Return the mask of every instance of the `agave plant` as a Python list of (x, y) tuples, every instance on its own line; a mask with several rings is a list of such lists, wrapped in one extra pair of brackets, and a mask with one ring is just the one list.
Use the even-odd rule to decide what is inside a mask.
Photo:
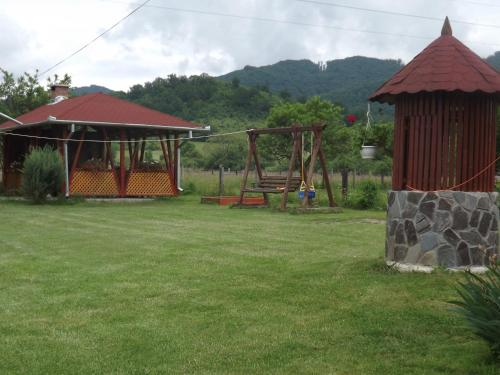
[(462, 314), (475, 334), (485, 340), (488, 344), (493, 354), (496, 358), (500, 359), (500, 267), (494, 258), (489, 267), (489, 272), (483, 275), (477, 275), (466, 271), (466, 282), (460, 282), (457, 291), (461, 299), (452, 303), (457, 306), (455, 310)]

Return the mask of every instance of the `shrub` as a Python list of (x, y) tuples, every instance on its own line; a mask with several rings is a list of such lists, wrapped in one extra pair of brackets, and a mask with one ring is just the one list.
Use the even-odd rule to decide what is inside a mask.
[(483, 276), (475, 275), (470, 272), (466, 272), (466, 281), (459, 283), (457, 290), (461, 298), (459, 301), (451, 301), (458, 307), (454, 309), (462, 314), (475, 334), (485, 340), (488, 344), (494, 356), (500, 360), (500, 267), (494, 261), (489, 268), (489, 272)]
[(377, 207), (378, 199), (378, 189), (377, 184), (373, 181), (367, 180), (369, 181), (362, 181), (358, 186), (356, 190), (349, 194), (346, 204), (351, 207), (359, 209), (368, 209)]
[(57, 195), (61, 190), (64, 177), (64, 170), (61, 158), (57, 151), (46, 145), (44, 148), (34, 148), (26, 158), (23, 167), (22, 191), (25, 196), (36, 203), (44, 202), (48, 194)]

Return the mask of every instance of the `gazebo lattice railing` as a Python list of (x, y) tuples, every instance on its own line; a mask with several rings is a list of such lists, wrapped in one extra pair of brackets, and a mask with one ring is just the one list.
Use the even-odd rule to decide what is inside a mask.
[[(147, 140), (147, 135), (121, 130), (117, 135), (120, 140), (119, 147), (119, 163), (115, 165), (111, 143), (106, 127), (101, 129), (102, 138), (107, 142), (102, 143), (103, 147), (103, 158), (98, 160), (98, 164), (87, 168), (82, 161), (82, 151), (85, 140), (86, 127), (81, 132), (70, 173), (70, 193), (83, 195), (114, 196), (128, 197), (141, 196), (168, 196), (177, 195), (175, 180), (176, 153), (172, 150), (180, 146), (178, 140), (171, 141), (162, 134), (155, 134), (156, 141), (160, 143), (163, 160), (155, 164), (145, 163), (145, 148)], [(125, 157), (128, 156), (128, 164)]]

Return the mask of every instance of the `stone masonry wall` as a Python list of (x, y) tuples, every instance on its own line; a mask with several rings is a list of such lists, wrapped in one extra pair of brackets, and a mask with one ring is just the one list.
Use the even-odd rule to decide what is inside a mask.
[(450, 268), (488, 265), (490, 256), (498, 253), (498, 219), (499, 212), (496, 202), (498, 193), (475, 192), (456, 192), (450, 191), (438, 192), (390, 191), (388, 197), (386, 247), (386, 260), (415, 265), (432, 266), (441, 266)]

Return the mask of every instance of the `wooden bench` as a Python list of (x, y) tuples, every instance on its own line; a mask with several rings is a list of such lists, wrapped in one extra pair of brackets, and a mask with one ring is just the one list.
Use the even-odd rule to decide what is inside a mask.
[[(245, 188), (242, 190), (243, 192), (264, 193), (282, 193), (286, 185), (287, 176), (263, 176), (259, 181), (256, 187)], [(301, 184), (301, 177), (292, 177), (290, 181), (290, 186), (288, 191), (291, 192), (295, 191), (299, 189)]]

